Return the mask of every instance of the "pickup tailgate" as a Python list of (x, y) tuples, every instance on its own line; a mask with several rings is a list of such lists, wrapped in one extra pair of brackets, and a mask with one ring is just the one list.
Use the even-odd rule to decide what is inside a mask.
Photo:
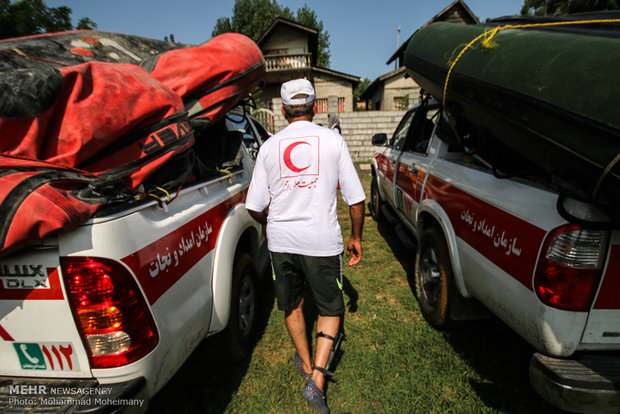
[(0, 376), (23, 377), (91, 377), (89, 361), (68, 304), (59, 269), (59, 258), (57, 246), (46, 246), (26, 249), (12, 255), (0, 257)]
[(614, 231), (612, 234), (608, 258), (603, 271), (602, 279), (593, 304), (592, 309), (589, 315), (582, 340), (582, 349), (620, 350), (620, 231)]
[(552, 404), (567, 411), (585, 413), (618, 413), (620, 405), (620, 243), (620, 232), (614, 231), (611, 237), (609, 250), (602, 274), (602, 278), (591, 309), (578, 350), (587, 352), (578, 352), (570, 359), (557, 358), (535, 353), (530, 362), (530, 380), (535, 390)]

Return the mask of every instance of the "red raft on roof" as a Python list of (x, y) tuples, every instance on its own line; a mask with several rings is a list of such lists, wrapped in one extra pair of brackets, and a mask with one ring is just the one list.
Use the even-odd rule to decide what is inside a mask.
[[(249, 90), (253, 90), (264, 75), (265, 67), (262, 53), (251, 39), (243, 35), (235, 33), (228, 33), (216, 37), (199, 46), (169, 51), (154, 58), (145, 60), (141, 64), (150, 74), (182, 97), (190, 117), (200, 117), (216, 122), (242, 98), (246, 96)], [(209, 73), (209, 76), (194, 76), (189, 74), (202, 73)]]
[(188, 151), (195, 141), (189, 118), (198, 117), (214, 123), (256, 87), (264, 74), (264, 60), (259, 48), (248, 37), (232, 33), (218, 36), (198, 46), (172, 49), (169, 43), (101, 32), (88, 31), (53, 34), (0, 41), (0, 140), (0, 254), (59, 231), (66, 231), (82, 223), (113, 198), (118, 199), (143, 183), (166, 163)]

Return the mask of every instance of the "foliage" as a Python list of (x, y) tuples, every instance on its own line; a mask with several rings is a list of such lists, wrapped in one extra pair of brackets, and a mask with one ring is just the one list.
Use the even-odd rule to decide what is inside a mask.
[(235, 0), (232, 17), (222, 17), (218, 19), (213, 30), (212, 37), (227, 32), (236, 32), (244, 34), (256, 41), (270, 25), (276, 17), (282, 17), (293, 20), (293, 14), (289, 8), (280, 6), (275, 0)]
[(361, 94), (367, 89), (371, 82), (369, 78), (364, 78), (355, 88), (353, 92), (353, 104), (354, 110), (357, 110), (357, 103), (358, 101), (359, 103)]
[(611, 10), (618, 9), (620, 5), (620, 1), (616, 0), (525, 0), (521, 11), (521, 15), (551, 16), (566, 15), (566, 14), (592, 11)]
[(227, 32), (233, 32), (242, 33), (257, 42), (260, 37), (269, 27), (277, 17), (285, 18), (316, 29), (319, 31), (317, 59), (317, 65), (323, 67), (329, 67), (331, 55), (329, 49), (330, 44), (328, 32), (324, 29), (322, 20), (318, 20), (316, 13), (306, 5), (297, 10), (296, 16), (290, 8), (282, 6), (275, 0), (235, 0), (232, 17), (222, 17), (217, 20), (212, 32), (212, 37)]
[(319, 34), (318, 38), (317, 61), (317, 65), (323, 67), (329, 67), (330, 59), (331, 55), (329, 49), (330, 44), (329, 35), (323, 26), (323, 22), (319, 20), (315, 12), (305, 5), (302, 8), (298, 9), (297, 14), (296, 21), (306, 26), (312, 27), (318, 30)]
[[(49, 9), (43, 0), (20, 0), (13, 3), (9, 0), (0, 0), (0, 38), (16, 37), (42, 33), (47, 32), (54, 32), (68, 30), (72, 30), (71, 17), (72, 9), (68, 7), (64, 6)], [(78, 24), (78, 28), (92, 28), (97, 25), (88, 18), (82, 18)]]
[(97, 24), (87, 17), (80, 19), (77, 26), (76, 25), (76, 29), (81, 30), (93, 30), (97, 28)]

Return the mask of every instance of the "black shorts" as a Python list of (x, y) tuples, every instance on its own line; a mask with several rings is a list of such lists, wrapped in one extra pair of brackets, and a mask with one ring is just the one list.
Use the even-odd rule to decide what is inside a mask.
[(303, 297), (304, 281), (308, 283), (320, 316), (341, 316), (345, 312), (342, 288), (343, 284), (342, 265), (342, 254), (328, 257), (317, 257), (294, 254), (272, 252), (271, 256), (274, 273), (274, 282), (275, 292), (279, 310), (287, 310), (297, 305)]

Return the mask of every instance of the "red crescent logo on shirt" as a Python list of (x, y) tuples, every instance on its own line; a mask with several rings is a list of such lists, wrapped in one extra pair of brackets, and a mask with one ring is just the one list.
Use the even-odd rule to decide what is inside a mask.
[(292, 171), (298, 173), (303, 171), (309, 168), (311, 164), (304, 167), (299, 167), (294, 164), (291, 159), (291, 153), (293, 149), (300, 145), (304, 144), (307, 145), (311, 145), (307, 142), (303, 141), (298, 141), (291, 144), (284, 150), (283, 155), (283, 160), (286, 166)]

